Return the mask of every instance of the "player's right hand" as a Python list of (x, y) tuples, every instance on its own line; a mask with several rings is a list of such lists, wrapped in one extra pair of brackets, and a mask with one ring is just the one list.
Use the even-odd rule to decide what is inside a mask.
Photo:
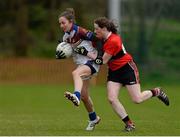
[(83, 47), (78, 47), (74, 49), (75, 52), (82, 55), (87, 56), (88, 52), (86, 48), (82, 46)]
[(66, 58), (65, 53), (62, 52), (64, 51), (57, 51), (56, 54), (56, 59), (65, 59)]

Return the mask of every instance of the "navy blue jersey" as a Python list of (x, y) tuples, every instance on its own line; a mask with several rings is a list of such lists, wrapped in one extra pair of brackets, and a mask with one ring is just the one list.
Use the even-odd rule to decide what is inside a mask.
[(63, 41), (65, 41), (72, 44), (77, 45), (83, 40), (87, 40), (90, 41), (95, 42), (97, 39), (94, 34), (94, 33), (81, 27), (74, 24), (73, 25), (70, 31), (71, 32), (65, 32), (64, 36), (63, 37)]

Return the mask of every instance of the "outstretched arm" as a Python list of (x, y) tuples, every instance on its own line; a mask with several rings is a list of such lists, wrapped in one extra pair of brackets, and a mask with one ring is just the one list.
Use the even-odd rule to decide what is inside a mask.
[(105, 52), (101, 58), (101, 56), (97, 56), (94, 61), (96, 64), (100, 65), (107, 64), (110, 59), (111, 59), (112, 55), (109, 54)]
[(78, 47), (75, 49), (74, 50), (75, 52), (82, 55), (87, 56), (94, 60), (94, 58), (95, 60), (98, 55), (98, 52), (93, 51), (91, 52), (87, 51), (85, 47), (81, 46), (83, 47)]
[(100, 65), (105, 64), (111, 59), (112, 55), (107, 53), (106, 51), (103, 55), (103, 56), (100, 55), (96, 52), (88, 52), (85, 47), (79, 47), (75, 49), (75, 52), (82, 55), (87, 56), (93, 59), (96, 64)]

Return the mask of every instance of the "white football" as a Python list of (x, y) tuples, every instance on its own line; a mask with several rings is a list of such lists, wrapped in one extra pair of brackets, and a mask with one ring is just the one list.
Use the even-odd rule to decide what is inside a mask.
[(60, 43), (59, 43), (56, 49), (56, 53), (58, 50), (59, 52), (62, 51), (65, 55), (66, 58), (68, 58), (72, 56), (73, 50), (71, 44), (70, 44), (66, 42), (62, 42)]

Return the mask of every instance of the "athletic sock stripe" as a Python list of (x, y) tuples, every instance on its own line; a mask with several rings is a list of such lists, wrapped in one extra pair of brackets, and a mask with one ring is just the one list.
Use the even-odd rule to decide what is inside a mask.
[(128, 62), (128, 63), (133, 70), (135, 75), (136, 81), (138, 83), (140, 83), (139, 74), (136, 64), (132, 61)]

